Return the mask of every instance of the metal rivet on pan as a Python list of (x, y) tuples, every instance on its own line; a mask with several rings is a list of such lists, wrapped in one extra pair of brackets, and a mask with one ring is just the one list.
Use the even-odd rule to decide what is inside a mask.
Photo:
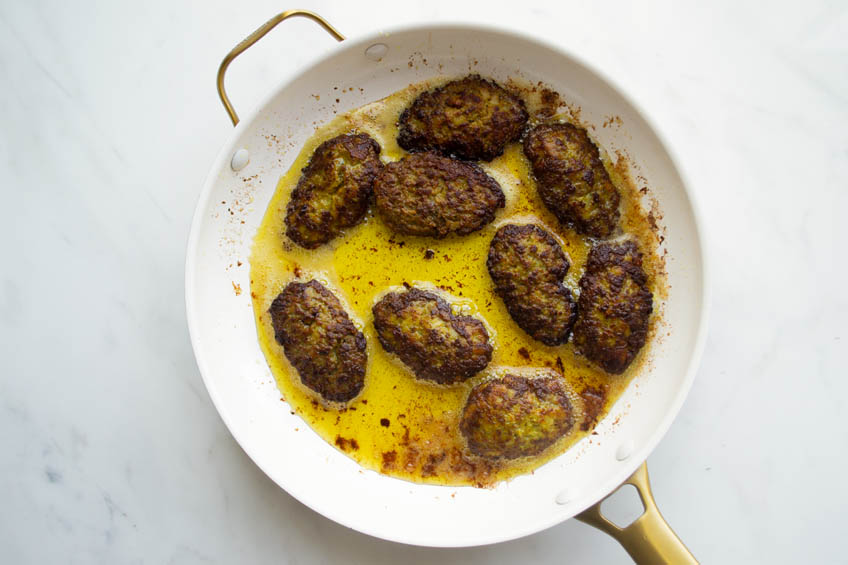
[(249, 153), (246, 149), (242, 148), (235, 152), (231, 160), (231, 168), (235, 171), (239, 171), (247, 165), (249, 161)]
[(388, 45), (381, 43), (376, 43), (368, 47), (365, 51), (365, 56), (369, 59), (376, 62), (380, 61), (386, 54), (388, 50)]
[(631, 454), (633, 450), (633, 443), (630, 441), (626, 441), (618, 447), (615, 455), (617, 460), (620, 461), (626, 460)]
[(564, 505), (571, 501), (574, 497), (574, 492), (570, 489), (566, 488), (559, 493), (555, 498), (555, 502), (560, 505)]

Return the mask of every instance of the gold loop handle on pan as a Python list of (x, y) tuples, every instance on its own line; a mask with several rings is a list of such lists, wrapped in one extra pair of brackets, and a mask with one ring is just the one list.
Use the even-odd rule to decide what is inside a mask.
[(644, 513), (627, 527), (621, 529), (602, 515), (601, 506), (606, 497), (575, 517), (577, 519), (603, 531), (618, 541), (630, 555), (637, 564), (685, 564), (697, 564), (698, 562), (665, 520), (658, 509), (651, 490), (646, 463), (642, 464), (623, 484), (633, 485), (637, 490), (644, 507)]
[(238, 124), (239, 118), (226, 93), (224, 82), (225, 73), (229, 65), (235, 58), (254, 44), (280, 23), (290, 17), (299, 16), (313, 20), (338, 41), (342, 41), (346, 38), (329, 23), (320, 16), (307, 10), (288, 10), (274, 16), (262, 25), (232, 49), (225, 57), (220, 65), (217, 76), (217, 89), (221, 100), (234, 126)]

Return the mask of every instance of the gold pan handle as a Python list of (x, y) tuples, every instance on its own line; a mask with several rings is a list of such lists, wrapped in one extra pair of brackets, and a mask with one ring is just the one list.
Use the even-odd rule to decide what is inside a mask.
[(288, 10), (276, 15), (262, 25), (232, 49), (224, 58), (219, 68), (217, 76), (217, 89), (221, 100), (234, 125), (238, 124), (239, 118), (226, 93), (224, 82), (225, 73), (229, 65), (235, 58), (254, 44), (280, 23), (290, 17), (299, 16), (313, 20), (338, 41), (342, 41), (346, 38), (329, 23), (320, 16), (310, 11), (304, 10)]
[(658, 509), (651, 490), (646, 463), (643, 463), (623, 484), (633, 485), (637, 490), (644, 507), (644, 513), (625, 528), (620, 528), (603, 516), (601, 506), (606, 497), (577, 516), (577, 519), (603, 531), (618, 541), (636, 562), (641, 565), (678, 564), (698, 564), (698, 562), (665, 520)]

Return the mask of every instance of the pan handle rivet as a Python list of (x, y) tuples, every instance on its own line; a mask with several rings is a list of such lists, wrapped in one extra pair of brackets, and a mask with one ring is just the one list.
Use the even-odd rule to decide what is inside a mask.
[(623, 461), (630, 457), (633, 450), (633, 443), (630, 441), (626, 441), (618, 447), (615, 456), (618, 461)]
[(574, 492), (570, 489), (566, 488), (556, 495), (555, 500), (556, 504), (560, 505), (564, 505), (571, 501), (574, 497)]
[(388, 50), (388, 46), (383, 43), (376, 43), (368, 47), (365, 51), (365, 56), (369, 59), (373, 61), (378, 62), (385, 56)]
[(242, 148), (235, 152), (231, 160), (231, 168), (235, 171), (239, 171), (247, 165), (249, 161), (249, 153), (246, 149)]

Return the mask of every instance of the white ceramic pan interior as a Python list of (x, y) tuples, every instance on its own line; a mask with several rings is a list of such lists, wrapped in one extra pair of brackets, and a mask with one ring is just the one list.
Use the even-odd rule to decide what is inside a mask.
[[(236, 440), (263, 471), (293, 496), (326, 517), (367, 534), (394, 541), (427, 546), (465, 546), (487, 544), (528, 535), (568, 519), (610, 493), (642, 463), (669, 427), (690, 387), (704, 340), (706, 294), (704, 257), (693, 203), (669, 150), (635, 106), (597, 72), (557, 48), (522, 35), (472, 26), (436, 26), (399, 29), (341, 43), (334, 51), (288, 79), (236, 127), (216, 161), (203, 188), (194, 217), (187, 254), (186, 277), (187, 316), (196, 358), (211, 398)], [(664, 310), (666, 328), (661, 339), (651, 344), (649, 362), (590, 437), (535, 472), (489, 489), (419, 485), (367, 471), (323, 440), (283, 403), (257, 341), (249, 288), (249, 254), (251, 242), (280, 176), (287, 170), (315, 126), (341, 112), (385, 96), (412, 83), (435, 75), (456, 76), (472, 71), (503, 81), (511, 77), (545, 82), (582, 109), (581, 120), (599, 126), (591, 133), (610, 152), (625, 151), (638, 166), (637, 171), (660, 205), (665, 234), (669, 295)], [(237, 172), (230, 167), (233, 155), (242, 148), (249, 153), (249, 164)], [(387, 46), (381, 60), (366, 56), (366, 49), (377, 43)], [(620, 128), (598, 127), (613, 115), (622, 119)]]

